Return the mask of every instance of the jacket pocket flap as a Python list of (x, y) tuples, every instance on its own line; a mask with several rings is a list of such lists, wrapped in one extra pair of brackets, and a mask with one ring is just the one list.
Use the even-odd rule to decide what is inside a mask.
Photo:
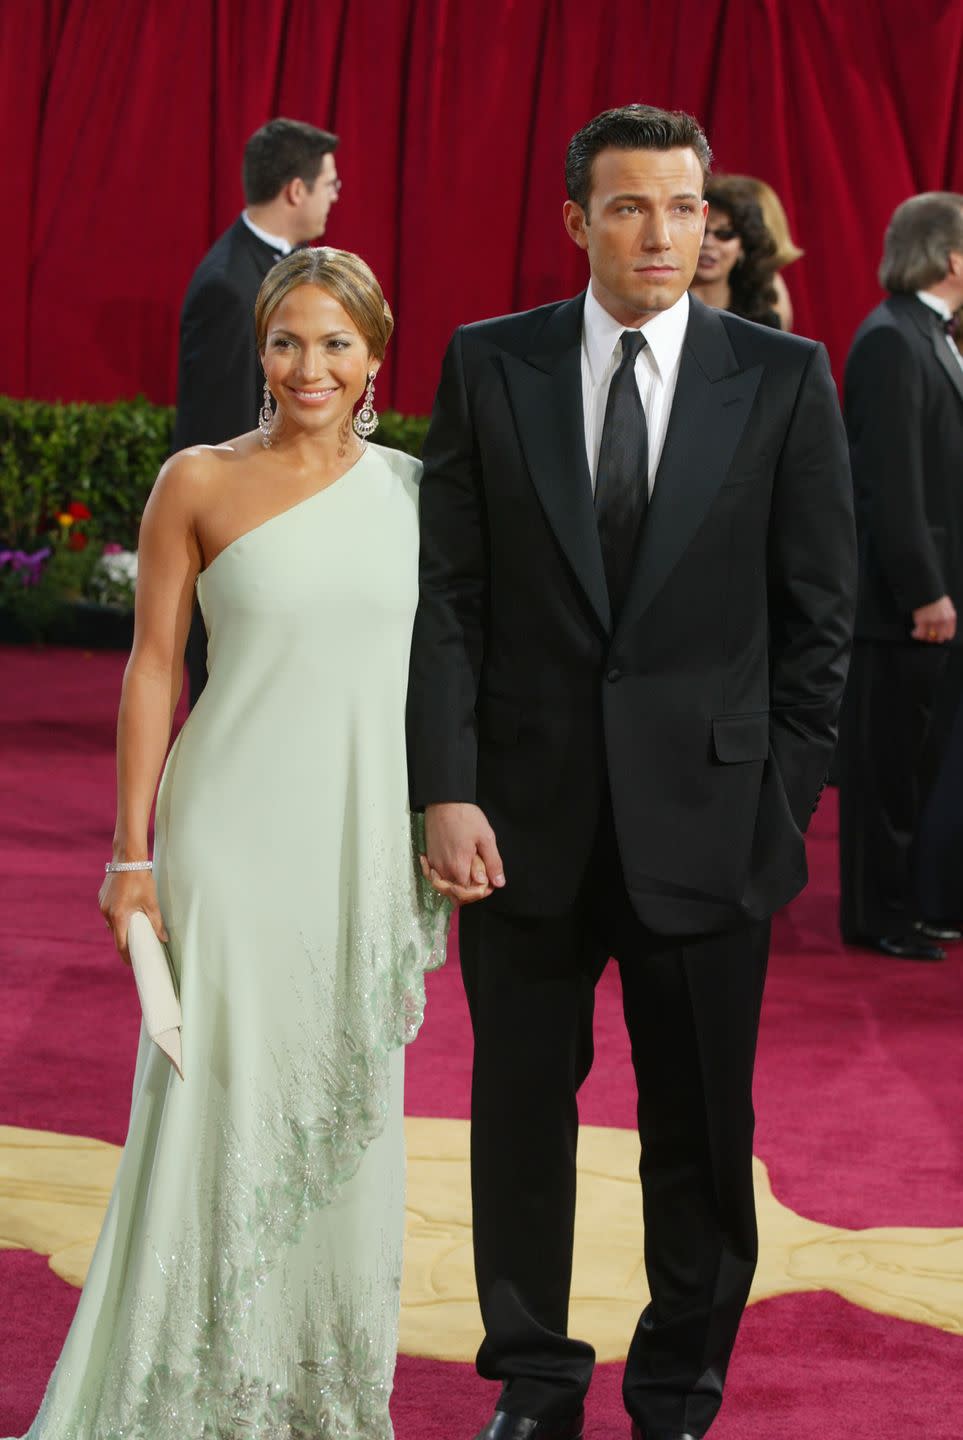
[(504, 744), (511, 744), (517, 741), (520, 721), (520, 706), (515, 702), (491, 695), (486, 695), (479, 698), (477, 709), (479, 732), (483, 738)]
[(764, 760), (768, 757), (770, 738), (770, 716), (768, 711), (737, 715), (716, 716), (712, 722), (713, 745), (717, 759), (724, 763), (737, 763)]

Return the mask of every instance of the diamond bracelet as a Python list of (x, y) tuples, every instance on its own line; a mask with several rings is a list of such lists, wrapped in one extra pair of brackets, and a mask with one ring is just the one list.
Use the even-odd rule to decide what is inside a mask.
[(151, 871), (153, 867), (152, 859), (143, 861), (125, 862), (118, 862), (110, 861), (105, 864), (105, 872), (109, 874), (137, 871)]

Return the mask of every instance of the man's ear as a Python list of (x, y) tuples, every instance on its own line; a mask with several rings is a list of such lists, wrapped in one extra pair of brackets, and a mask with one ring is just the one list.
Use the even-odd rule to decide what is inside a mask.
[(296, 208), (300, 206), (308, 192), (308, 188), (301, 177), (296, 177), (288, 182), (283, 191), (286, 202)]
[(963, 277), (963, 251), (950, 251), (948, 259), (948, 273), (955, 278)]
[(574, 201), (566, 200), (563, 206), (563, 222), (568, 234), (578, 246), (584, 250), (588, 248), (588, 239), (586, 231), (589, 222), (586, 214), (582, 207)]

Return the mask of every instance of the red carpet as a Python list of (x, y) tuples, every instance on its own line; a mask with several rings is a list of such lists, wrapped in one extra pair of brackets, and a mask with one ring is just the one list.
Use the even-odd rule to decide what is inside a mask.
[[(807, 893), (776, 924), (757, 1075), (758, 1153), (767, 1164), (779, 1200), (808, 1218), (846, 1227), (963, 1225), (963, 1176), (960, 1159), (963, 1082), (958, 1034), (963, 957), (958, 946), (945, 966), (902, 965), (840, 947), (835, 922), (835, 806), (830, 792), (816, 821), (809, 847), (813, 881)], [(113, 800), (112, 736), (123, 659), (111, 654), (0, 649), (0, 962), (5, 998), (0, 1010), (0, 1123), (54, 1129), (123, 1142), (136, 1033), (136, 1002), (129, 975), (112, 954), (95, 905), (110, 838)], [(763, 1301), (748, 1311), (733, 1363), (726, 1404), (712, 1435), (720, 1440), (848, 1440), (852, 1436), (958, 1440), (963, 1433), (963, 1350), (956, 1335), (867, 1312), (826, 1292)], [(52, 1274), (43, 1257), (0, 1250), (0, 1435), (21, 1434), (34, 1415), (78, 1294)], [(454, 963), (431, 980), (429, 1021), (409, 1056), (408, 1109), (414, 1114), (458, 1117), (467, 1113), (470, 1042), (457, 968)], [(401, 1358), (394, 1409), (399, 1439), (455, 1440), (473, 1435), (493, 1393), (468, 1367)], [(598, 989), (595, 1068), (582, 1096), (582, 1117), (590, 1123), (631, 1127), (635, 1101), (612, 966)], [(590, 1395), (589, 1436), (627, 1434), (619, 1396), (619, 1366), (600, 1366)]]

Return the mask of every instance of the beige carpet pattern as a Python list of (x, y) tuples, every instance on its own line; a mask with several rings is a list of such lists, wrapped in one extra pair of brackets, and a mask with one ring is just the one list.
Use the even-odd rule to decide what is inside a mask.
[[(761, 1256), (751, 1301), (804, 1291), (830, 1291), (867, 1310), (963, 1334), (963, 1229), (883, 1228), (849, 1231), (809, 1221), (781, 1204), (772, 1191), (765, 1165), (755, 1160), (755, 1186), (761, 1238)], [(410, 1117), (406, 1122), (409, 1163), (406, 1268), (402, 1300), (401, 1350), (406, 1354), (452, 1361), (473, 1360), (481, 1329), (472, 1275), (467, 1121)], [(571, 1329), (595, 1344), (600, 1361), (622, 1360), (639, 1311), (647, 1297), (642, 1259), (642, 1226), (637, 1171), (638, 1139), (631, 1131), (583, 1126), (579, 1146), (579, 1184)], [(94, 1139), (0, 1126), (0, 1248), (24, 1248), (49, 1256), (52, 1270), (73, 1286), (82, 1285), (105, 1210), (120, 1152), (117, 1147)]]

